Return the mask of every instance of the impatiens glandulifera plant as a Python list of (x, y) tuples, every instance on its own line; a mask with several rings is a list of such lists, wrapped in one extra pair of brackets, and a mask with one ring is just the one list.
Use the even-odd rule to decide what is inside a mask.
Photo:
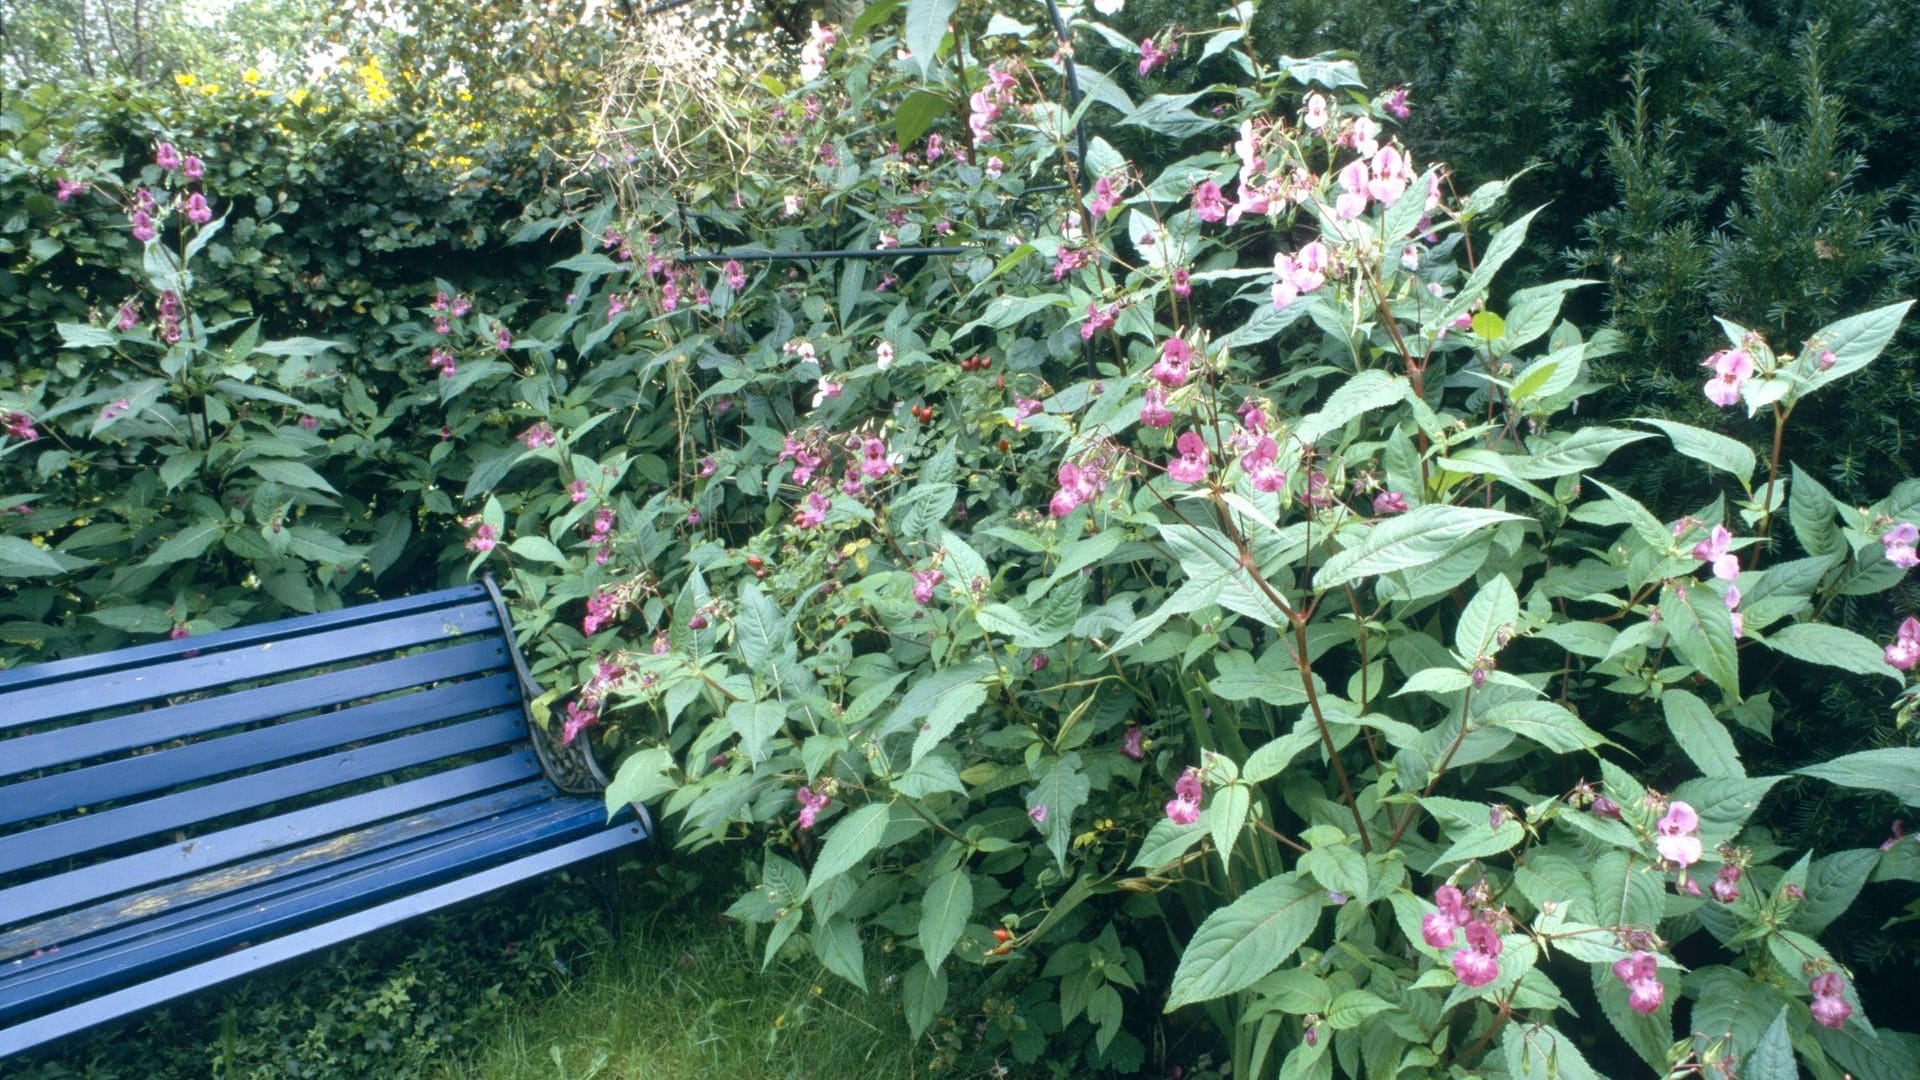
[[(1530, 214), (1500, 225), (1501, 184), (1461, 194), (1395, 135), (1420, 118), (1417, 94), (1368, 94), (1349, 63), (1249, 53), (1244, 5), (1214, 30), (1183, 28), (1140, 44), (1084, 17), (1068, 30), (1128, 50), (1149, 73), (1204, 62), (1238, 74), (1206, 91), (1133, 100), (1102, 72), (1081, 67), (1072, 100), (1053, 28), (959, 12), (953, 0), (911, 0), (811, 34), (797, 83), (765, 74), (762, 129), (683, 128), (749, 163), (670, 189), (644, 146), (597, 159), (620, 204), (530, 224), (525, 238), (578, 237), (566, 299), (506, 324), (425, 287), (393, 395), (361, 437), (410, 467), (382, 495), (446, 532), (441, 561), (502, 578), (557, 732), (626, 754), (608, 801), (647, 800), (685, 852), (755, 843), (753, 879), (731, 910), (775, 954), (804, 950), (851, 983), (898, 993), (916, 1035), (936, 1024), (964, 972), (980, 1037), (1020, 1062), (1135, 1072), (1159, 1046), (1190, 1069), (1194, 1029), (1211, 1027), (1236, 1076), (1619, 1076), (1643, 1072), (1912, 1076), (1907, 1037), (1872, 1027), (1849, 968), (1818, 940), (1870, 883), (1920, 877), (1920, 845), (1889, 843), (1879, 820), (1822, 852), (1783, 851), (1753, 815), (1810, 780), (1747, 776), (1740, 750), (1771, 731), (1774, 679), (1815, 676), (1892, 680), (1902, 690), (1895, 724), (1864, 716), (1836, 750), (1903, 739), (1920, 621), (1873, 641), (1822, 621), (1836, 599), (1884, 595), (1912, 564), (1920, 482), (1866, 509), (1840, 505), (1786, 455), (1787, 418), (1799, 402), (1875, 359), (1906, 312), (1904, 304), (1834, 323), (1787, 358), (1739, 327), (1709, 370), (1708, 397), (1774, 411), (1774, 450), (1762, 463), (1737, 412), (1722, 433), (1658, 419), (1606, 427), (1578, 419), (1588, 365), (1616, 345), (1559, 317), (1574, 280), (1507, 291), (1498, 273), (1523, 246)], [(1651, 510), (1608, 465), (1619, 451), (1683, 455), (1722, 493), (1700, 505)], [(1807, 776), (1920, 801), (1916, 750), (1893, 745), (1807, 766)], [(1183, 142), (1192, 154), (1148, 177), (1117, 149), (1122, 134)], [(763, 262), (753, 252), (851, 249), (883, 258)]]

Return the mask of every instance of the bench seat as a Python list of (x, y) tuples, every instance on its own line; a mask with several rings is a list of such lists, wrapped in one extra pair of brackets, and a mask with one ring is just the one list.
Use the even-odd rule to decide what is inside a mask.
[(610, 820), (599, 793), (606, 781), (581, 744), (561, 753), (527, 722), (534, 688), (515, 649), (497, 592), (487, 583), (189, 639), (0, 672), (0, 1058), (252, 971), (648, 838), (648, 823), (631, 808)]

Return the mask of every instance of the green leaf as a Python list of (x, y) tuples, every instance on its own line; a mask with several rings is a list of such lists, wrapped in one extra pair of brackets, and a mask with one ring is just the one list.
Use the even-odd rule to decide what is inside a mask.
[(954, 16), (959, 0), (908, 0), (902, 39), (923, 79), (927, 78), (937, 57), (938, 50), (946, 35), (949, 22)]
[(1833, 667), (1860, 675), (1888, 677), (1904, 685), (1904, 675), (1887, 663), (1881, 646), (1853, 631), (1821, 623), (1808, 622), (1791, 624), (1769, 633), (1764, 640), (1768, 646), (1800, 661)]
[(1748, 1054), (1739, 1071), (1742, 1080), (1798, 1080), (1799, 1073), (1788, 1031), (1788, 1008), (1783, 1006)]
[(1263, 299), (1256, 302), (1255, 310), (1248, 320), (1226, 335), (1222, 342), (1222, 348), (1236, 350), (1268, 341), (1309, 312), (1313, 302), (1304, 298), (1284, 308), (1278, 308)]
[(917, 1040), (944, 1009), (948, 991), (948, 982), (943, 968), (930, 971), (918, 964), (907, 969), (903, 984), (904, 1009), (911, 1033)]
[(1574, 1042), (1551, 1026), (1534, 1023), (1508, 1024), (1502, 1035), (1502, 1048), (1510, 1080), (1604, 1080), (1584, 1059)]
[(1242, 784), (1235, 783), (1220, 789), (1206, 810), (1209, 832), (1222, 862), (1223, 870), (1230, 870), (1230, 857), (1239, 837), (1245, 828), (1252, 801), (1251, 789)]
[(663, 747), (651, 747), (638, 751), (625, 759), (607, 788), (604, 796), (610, 817), (630, 804), (644, 804), (674, 790), (679, 785), (671, 774), (674, 764), (671, 752)]
[(1722, 598), (1697, 582), (1690, 587), (1665, 587), (1659, 604), (1661, 623), (1678, 655), (1716, 685), (1732, 700), (1739, 701), (1738, 655), (1729, 615)]
[(1175, 139), (1183, 139), (1208, 132), (1221, 126), (1220, 122), (1194, 112), (1188, 107), (1211, 91), (1198, 91), (1178, 95), (1156, 94), (1147, 98), (1119, 122), (1124, 125), (1141, 127), (1160, 135)]
[(1708, 851), (1735, 839), (1767, 793), (1782, 778), (1776, 777), (1740, 778), (1703, 777), (1685, 782), (1672, 791), (1672, 799), (1687, 802), (1697, 811), (1701, 823), (1699, 832), (1704, 845)]
[(216, 520), (202, 520), (187, 525), (153, 551), (141, 565), (146, 566), (164, 566), (198, 557), (219, 538), (223, 528), (222, 523)]
[(1794, 909), (1787, 927), (1809, 935), (1818, 934), (1848, 909), (1880, 862), (1882, 853), (1875, 849), (1848, 849), (1814, 860), (1803, 885), (1804, 897)]
[(1670, 689), (1660, 696), (1666, 724), (1676, 743), (1707, 777), (1742, 777), (1746, 775), (1731, 735), (1705, 702), (1688, 690)]
[(1027, 802), (1030, 812), (1044, 806), (1044, 820), (1037, 825), (1062, 870), (1072, 837), (1072, 817), (1085, 804), (1091, 791), (1090, 781), (1082, 770), (1081, 757), (1075, 752), (1069, 751), (1053, 762), (1038, 776), (1034, 789), (1029, 793)]
[(1179, 825), (1163, 817), (1158, 819), (1142, 842), (1140, 850), (1130, 866), (1152, 870), (1162, 867), (1180, 857), (1208, 833), (1200, 824)]
[(1411, 391), (1404, 377), (1369, 368), (1360, 372), (1336, 389), (1320, 410), (1301, 419), (1295, 426), (1294, 436), (1307, 444), (1317, 443), (1328, 435), (1340, 431), (1351, 421), (1370, 411), (1388, 407), (1406, 400)]
[[(1672, 544), (1672, 537), (1666, 526), (1637, 500), (1597, 479), (1590, 480), (1603, 491), (1614, 509), (1618, 511), (1639, 538), (1656, 552), (1665, 552)], [(1583, 504), (1582, 510), (1598, 504)]]
[(1727, 436), (1674, 421), (1652, 418), (1640, 418), (1636, 422), (1655, 427), (1666, 433), (1675, 449), (1683, 455), (1733, 475), (1745, 490), (1751, 491), (1751, 480), (1757, 465), (1756, 455), (1747, 446)]
[(61, 322), (55, 324), (63, 346), (70, 348), (112, 347), (118, 344), (120, 337), (107, 330), (82, 323)]
[(1534, 439), (1526, 456), (1510, 455), (1507, 459), (1513, 472), (1522, 479), (1532, 480), (1551, 479), (1586, 471), (1602, 464), (1616, 450), (1651, 437), (1646, 433), (1603, 427), (1585, 427), (1554, 443), (1542, 437)]
[(267, 341), (256, 346), (253, 351), (258, 354), (283, 358), (311, 359), (333, 349), (346, 349), (348, 343), (307, 337), (294, 337)]
[[(1864, 367), (1876, 359), (1891, 340), (1914, 300), (1906, 300), (1867, 312), (1841, 319), (1822, 328), (1809, 338), (1810, 348), (1795, 363), (1794, 368), (1807, 367), (1801, 374), (1804, 388), (1795, 397), (1803, 397)], [(1823, 372), (1817, 368), (1817, 355), (1822, 349), (1834, 353), (1834, 363)]]
[(1482, 723), (1514, 732), (1535, 742), (1550, 750), (1561, 754), (1593, 750), (1603, 745), (1610, 745), (1610, 741), (1587, 725), (1566, 708), (1553, 702), (1541, 700), (1521, 700), (1504, 702), (1487, 710), (1480, 719)]
[(726, 717), (729, 729), (739, 737), (741, 749), (751, 763), (757, 764), (767, 758), (771, 752), (773, 739), (779, 732), (786, 719), (786, 708), (776, 700), (742, 701), (732, 703), (727, 710)]
[(810, 897), (821, 889), (827, 882), (848, 872), (863, 860), (880, 844), (891, 818), (890, 805), (882, 803), (869, 803), (847, 814), (829, 830), (809, 878), (806, 895)]
[(1795, 464), (1791, 466), (1788, 493), (1789, 520), (1796, 538), (1809, 555), (1819, 556), (1837, 553), (1845, 548), (1845, 540), (1834, 520), (1834, 511), (1837, 504), (1833, 497), (1817, 479)]
[(1290, 706), (1306, 704), (1307, 696), (1297, 668), (1271, 663), (1258, 663), (1247, 652), (1237, 651), (1216, 654), (1215, 663), (1218, 673), (1208, 684), (1208, 689), (1220, 698), (1230, 701), (1260, 700), (1277, 706)]
[(1485, 298), (1493, 277), (1508, 259), (1520, 250), (1531, 222), (1542, 208), (1537, 208), (1501, 228), (1488, 244), (1474, 270), (1438, 318), (1428, 325), (1445, 326), (1467, 312), (1474, 303)]
[(814, 930), (812, 940), (815, 954), (829, 971), (846, 979), (864, 992), (867, 988), (864, 972), (864, 958), (857, 931), (847, 916), (836, 914)]
[(1315, 575), (1313, 588), (1324, 591), (1366, 577), (1424, 566), (1450, 553), (1454, 547), (1480, 530), (1506, 522), (1528, 520), (1520, 516), (1490, 509), (1428, 504), (1375, 524), (1355, 527), (1361, 538), (1330, 557)]
[(1518, 599), (1511, 583), (1504, 575), (1495, 575), (1474, 595), (1462, 611), (1456, 630), (1455, 651), (1463, 661), (1470, 664), (1479, 657), (1492, 657), (1499, 651), (1498, 636), (1502, 629), (1511, 630), (1518, 621), (1519, 613)]
[(930, 128), (934, 121), (952, 108), (953, 102), (949, 97), (924, 90), (915, 90), (909, 94), (896, 110), (895, 127), (896, 138), (900, 147), (909, 148)]
[(964, 931), (973, 909), (973, 887), (970, 878), (964, 869), (956, 869), (938, 877), (927, 890), (922, 900), (919, 930), (921, 949), (929, 969), (938, 970)]
[(784, 664), (795, 651), (791, 627), (779, 609), (753, 581), (743, 579), (739, 589), (733, 625), (742, 660), (748, 669), (767, 680), (778, 679), (778, 666)]
[(542, 537), (534, 536), (524, 536), (514, 541), (510, 548), (514, 554), (528, 559), (558, 566), (564, 569), (570, 565), (565, 555), (556, 545)]
[(131, 633), (165, 633), (174, 626), (174, 620), (164, 609), (151, 605), (128, 605), (86, 612), (87, 617), (107, 626)]
[(19, 536), (0, 536), (0, 576), (20, 578), (29, 577), (51, 577), (60, 576), (68, 572), (67, 567), (50, 552)]
[(1849, 754), (1829, 761), (1795, 770), (1797, 774), (1817, 777), (1843, 787), (1877, 791), (1890, 794), (1911, 806), (1920, 806), (1920, 747), (1893, 747)]
[(1250, 987), (1285, 962), (1311, 934), (1317, 925), (1324, 891), (1291, 875), (1268, 879), (1226, 906), (1213, 911), (1195, 932), (1182, 955), (1174, 976), (1166, 1009), (1169, 1013), (1187, 1004), (1212, 1000)]
[(1392, 1008), (1391, 1004), (1374, 994), (1364, 990), (1348, 990), (1335, 997), (1324, 1015), (1325, 1022), (1335, 1030), (1347, 1030), (1358, 1026), (1368, 1018)]

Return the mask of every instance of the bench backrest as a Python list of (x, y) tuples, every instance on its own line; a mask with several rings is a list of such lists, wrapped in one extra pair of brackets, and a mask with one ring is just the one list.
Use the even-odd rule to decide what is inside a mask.
[(503, 805), (553, 794), (527, 741), (526, 691), (495, 594), (473, 585), (333, 612), (0, 672), (0, 958), (6, 954), (7, 926), (225, 866), (244, 877), (280, 851), (315, 860), (330, 836), (345, 844), (374, 831), (407, 828), (408, 815), (430, 815), (434, 807), (497, 792)]

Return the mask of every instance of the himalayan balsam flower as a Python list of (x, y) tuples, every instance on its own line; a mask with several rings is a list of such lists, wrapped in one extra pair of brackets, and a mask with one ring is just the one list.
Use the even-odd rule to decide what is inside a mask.
[(185, 211), (187, 218), (195, 224), (203, 226), (210, 222), (213, 216), (211, 209), (203, 195), (198, 192), (194, 192), (187, 199)]
[(88, 185), (83, 181), (69, 181), (65, 179), (56, 179), (56, 202), (67, 203), (73, 196), (86, 192)]
[(1096, 180), (1092, 196), (1088, 203), (1088, 210), (1094, 219), (1104, 218), (1119, 202), (1118, 192), (1111, 177), (1102, 176)]
[(131, 407), (128, 399), (122, 398), (110, 403), (103, 408), (100, 414), (101, 421), (112, 421), (127, 413)]
[(917, 605), (926, 606), (934, 600), (934, 591), (944, 580), (944, 574), (938, 568), (912, 572), (913, 587), (912, 593)]
[(1699, 823), (1698, 815), (1688, 803), (1677, 801), (1671, 803), (1666, 813), (1657, 824), (1658, 837), (1656, 847), (1662, 858), (1683, 868), (1697, 862), (1702, 854), (1702, 843), (1696, 834)]
[(1837, 972), (1827, 972), (1812, 979), (1810, 985), (1814, 998), (1810, 1006), (1814, 1020), (1823, 1026), (1832, 1029), (1842, 1028), (1852, 1011), (1852, 1006), (1844, 999), (1845, 982)]
[(1174, 269), (1171, 276), (1171, 290), (1176, 297), (1183, 299), (1190, 297), (1192, 289), (1189, 270), (1183, 267)]
[(1138, 724), (1127, 726), (1123, 734), (1120, 750), (1122, 754), (1135, 761), (1139, 761), (1143, 759), (1144, 752), (1143, 747), (1144, 731)]
[(743, 288), (747, 281), (743, 268), (738, 261), (729, 259), (723, 266), (723, 272), (729, 288), (737, 292)]
[(1375, 495), (1372, 503), (1374, 512), (1378, 516), (1385, 516), (1403, 513), (1408, 511), (1409, 507), (1406, 497), (1402, 493), (1390, 491), (1383, 491)]
[(1114, 325), (1118, 309), (1117, 305), (1103, 308), (1094, 303), (1090, 302), (1088, 306), (1088, 314), (1080, 329), (1080, 334), (1083, 340), (1090, 340), (1098, 333)]
[(884, 372), (890, 368), (895, 356), (894, 347), (888, 342), (882, 341), (877, 344), (875, 351), (875, 361), (877, 369)]
[(1731, 904), (1738, 900), (1740, 893), (1739, 885), (1743, 872), (1739, 866), (1729, 863), (1722, 866), (1711, 888), (1711, 892), (1715, 899), (1724, 904)]
[(497, 535), (493, 525), (482, 522), (476, 525), (472, 534), (465, 544), (467, 550), (483, 554), (492, 550), (496, 543)]
[(1161, 356), (1149, 371), (1150, 376), (1162, 386), (1168, 389), (1175, 389), (1183, 385), (1189, 378), (1192, 355), (1192, 348), (1182, 337), (1176, 336), (1168, 339), (1163, 346)]
[(1223, 220), (1227, 215), (1228, 208), (1219, 185), (1210, 179), (1196, 185), (1192, 190), (1193, 208), (1196, 216), (1203, 221), (1213, 223)]
[(1920, 529), (1910, 522), (1902, 522), (1880, 536), (1886, 560), (1903, 569), (1910, 569), (1920, 565), (1920, 555), (1916, 554), (1915, 542), (1920, 542)]
[(1407, 105), (1408, 90), (1405, 86), (1394, 88), (1386, 93), (1381, 100), (1381, 107), (1383, 111), (1397, 119), (1404, 120), (1408, 118), (1410, 111)]
[(154, 164), (163, 172), (171, 171), (179, 167), (181, 163), (179, 154), (176, 147), (172, 143), (163, 141), (157, 144), (154, 157)]
[(1697, 543), (1692, 550), (1693, 557), (1711, 563), (1713, 575), (1720, 580), (1731, 582), (1737, 578), (1739, 571), (1739, 559), (1729, 551), (1733, 537), (1724, 526), (1714, 525), (1710, 531), (1708, 538)]
[(116, 314), (115, 327), (122, 332), (130, 332), (138, 324), (138, 310), (134, 301), (128, 300), (121, 305)]
[(864, 440), (862, 444), (861, 470), (867, 479), (877, 479), (892, 473), (895, 468), (895, 461), (887, 452), (886, 444), (880, 438), (870, 437)]
[(1702, 366), (1711, 368), (1715, 376), (1705, 384), (1704, 391), (1709, 400), (1721, 407), (1730, 407), (1739, 400), (1742, 386), (1755, 372), (1756, 368), (1749, 354), (1743, 348), (1718, 351), (1702, 362)]
[(142, 243), (151, 242), (157, 235), (151, 216), (145, 209), (137, 209), (131, 216), (131, 234), (133, 238)]
[(1155, 428), (1164, 428), (1171, 425), (1173, 416), (1166, 404), (1166, 392), (1160, 385), (1149, 385), (1145, 390), (1141, 409), (1140, 420), (1144, 426)]
[(557, 435), (549, 425), (543, 422), (534, 425), (526, 430), (520, 437), (529, 450), (536, 450), (546, 447), (552, 447), (557, 445)]
[(1885, 647), (1884, 656), (1885, 662), (1903, 672), (1912, 670), (1920, 660), (1920, 620), (1909, 616), (1899, 625), (1895, 642)]
[(1318, 131), (1325, 127), (1329, 116), (1327, 99), (1319, 93), (1312, 93), (1306, 98), (1303, 116), (1303, 125), (1310, 130)]
[(1189, 767), (1175, 783), (1176, 797), (1164, 805), (1167, 818), (1175, 824), (1184, 826), (1194, 824), (1198, 818), (1204, 794), (1198, 769)]
[(1241, 458), (1241, 467), (1247, 473), (1254, 488), (1260, 492), (1276, 493), (1285, 489), (1287, 476), (1277, 463), (1278, 444), (1271, 436), (1262, 434), (1258, 437), (1249, 451)]
[(802, 529), (816, 528), (823, 524), (831, 503), (818, 491), (809, 493), (805, 506), (796, 513), (795, 524)]
[(821, 811), (829, 805), (830, 799), (826, 794), (813, 792), (810, 787), (802, 786), (796, 793), (796, 800), (801, 808), (798, 814), (798, 825), (804, 832), (813, 828)]
[(1644, 1015), (1656, 1012), (1663, 998), (1664, 988), (1657, 976), (1657, 957), (1645, 950), (1635, 950), (1631, 955), (1612, 964), (1613, 975), (1629, 990), (1629, 1006), (1636, 1012)]
[(1503, 947), (1496, 929), (1486, 922), (1474, 920), (1465, 925), (1466, 946), (1452, 955), (1452, 966), (1456, 976), (1463, 985), (1476, 988), (1492, 982), (1499, 974), (1497, 958)]
[(1210, 460), (1210, 453), (1201, 435), (1191, 429), (1180, 435), (1176, 443), (1178, 456), (1167, 465), (1168, 477), (1178, 483), (1190, 484), (1203, 482), (1206, 478)]
[(31, 416), (25, 412), (10, 411), (5, 414), (5, 425), (0, 428), (7, 435), (21, 442), (32, 442), (37, 440), (39, 436)]
[(588, 496), (588, 489), (585, 481), (576, 479), (571, 482), (568, 487), (569, 496), (572, 503), (577, 504), (584, 502)]
[(1029, 819), (1037, 826), (1043, 826), (1049, 817), (1048, 807), (1043, 803), (1035, 803), (1028, 811)]
[(598, 721), (598, 715), (591, 707), (583, 707), (580, 703), (569, 701), (566, 706), (567, 720), (563, 723), (562, 734), (562, 746), (570, 745), (580, 733)]
[(455, 359), (450, 352), (442, 348), (436, 348), (431, 351), (429, 358), (429, 366), (438, 370), (441, 378), (451, 378), (455, 376), (457, 371)]
[(311, 432), (317, 429), (320, 423), (319, 418), (312, 415), (302, 415), (299, 420), (299, 425), (303, 430)]
[(1434, 902), (1439, 910), (1425, 915), (1422, 920), (1422, 938), (1431, 947), (1437, 949), (1449, 948), (1454, 944), (1456, 931), (1470, 920), (1461, 891), (1453, 885), (1442, 885), (1435, 891)]
[(1138, 74), (1143, 77), (1147, 75), (1157, 67), (1162, 66), (1170, 60), (1173, 54), (1174, 49), (1160, 50), (1152, 38), (1145, 38), (1140, 43), (1141, 58), (1138, 64)]
[(197, 181), (204, 179), (205, 168), (203, 161), (195, 155), (184, 155), (182, 167), (183, 174), (188, 180)]

